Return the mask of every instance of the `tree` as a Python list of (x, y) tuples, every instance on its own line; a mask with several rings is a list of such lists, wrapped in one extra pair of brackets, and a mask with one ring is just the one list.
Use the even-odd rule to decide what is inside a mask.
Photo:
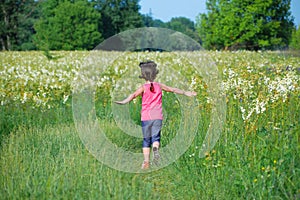
[(47, 0), (42, 3), (41, 4), (42, 15), (38, 22), (35, 25), (36, 34), (35, 37), (35, 41), (40, 50), (70, 50), (93, 49), (98, 43), (102, 41), (101, 35), (98, 31), (98, 24), (101, 17), (99, 13), (95, 10), (92, 3), (86, 0), (66, 1)]
[(158, 19), (154, 19), (152, 16), (152, 13), (151, 8), (149, 12), (150, 13), (143, 15), (142, 14), (143, 24), (146, 27), (157, 27), (166, 28), (166, 23), (165, 23), (162, 21)]
[(157, 19), (155, 19), (154, 18), (152, 27), (158, 27), (165, 28), (166, 27), (165, 23), (161, 20)]
[(38, 15), (38, 11), (36, 8), (38, 2), (31, 0), (23, 1), (25, 0), (7, 0), (1, 2), (0, 7), (0, 46), (2, 50), (26, 50), (35, 49), (34, 45), (32, 41), (32, 36), (34, 32), (33, 25)]
[(203, 46), (210, 49), (247, 49), (251, 50), (266, 49), (272, 49), (286, 47), (289, 43), (293, 27), (294, 26), (290, 11), (290, 4), (291, 0), (221, 0), (207, 0), (207, 6), (208, 14), (200, 14), (197, 19), (197, 29), (201, 39), (203, 40)]
[(290, 44), (290, 48), (294, 50), (300, 50), (300, 29), (298, 25), (298, 28), (296, 28), (293, 30), (292, 37)]
[(96, 4), (96, 9), (100, 12), (102, 17), (101, 20), (101, 25), (99, 29), (105, 39), (121, 32), (129, 29), (138, 28), (143, 26), (143, 21), (142, 16), (139, 12), (140, 8), (139, 4), (139, 0), (93, 0)]
[(183, 17), (175, 17), (177, 18), (172, 18), (171, 21), (166, 23), (166, 28), (168, 28), (182, 33), (190, 37), (195, 40), (195, 41), (200, 42), (200, 39), (196, 32), (195, 27), (195, 26), (194, 22), (187, 18)]
[(147, 15), (142, 15), (143, 25), (146, 27), (153, 27), (154, 23), (154, 21), (152, 17), (150, 15), (146, 14)]

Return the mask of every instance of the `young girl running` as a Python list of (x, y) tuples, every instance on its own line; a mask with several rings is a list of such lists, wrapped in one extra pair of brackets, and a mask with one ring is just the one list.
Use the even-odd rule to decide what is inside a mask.
[(141, 118), (143, 137), (143, 150), (144, 160), (142, 165), (142, 169), (148, 169), (150, 165), (150, 149), (152, 144), (153, 156), (153, 163), (157, 165), (159, 161), (160, 157), (159, 152), (160, 140), (160, 136), (162, 124), (163, 117), (162, 110), (162, 90), (168, 92), (173, 92), (177, 94), (182, 94), (190, 97), (196, 95), (196, 92), (186, 91), (181, 90), (177, 88), (173, 88), (160, 83), (154, 81), (158, 72), (156, 63), (152, 61), (148, 61), (146, 62), (141, 62), (139, 65), (141, 69), (141, 75), (138, 77), (145, 79), (146, 83), (138, 88), (135, 92), (131, 94), (125, 99), (121, 101), (115, 101), (115, 103), (120, 104), (125, 104), (129, 102), (138, 96), (142, 95), (142, 103)]

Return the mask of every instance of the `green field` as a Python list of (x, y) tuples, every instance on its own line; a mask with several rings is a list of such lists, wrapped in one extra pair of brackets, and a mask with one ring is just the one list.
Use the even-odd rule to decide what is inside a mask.
[[(117, 56), (115, 60), (100, 73), (95, 83), (96, 87), (95, 104), (97, 118), (105, 128), (108, 138), (117, 145), (134, 152), (141, 152), (141, 139), (129, 137), (120, 130), (114, 119), (111, 101), (126, 96), (121, 91), (123, 87), (133, 91), (142, 81), (138, 79), (125, 85), (117, 86), (118, 82), (130, 74), (136, 78), (139, 72), (138, 62), (149, 58), (155, 59), (161, 72), (157, 80), (176, 86), (176, 73), (180, 74), (189, 89), (197, 92), (199, 122), (196, 135), (188, 150), (177, 160), (166, 167), (147, 173), (127, 173), (113, 169), (103, 164), (90, 154), (82, 142), (75, 127), (72, 110), (72, 82), (80, 70), (81, 65), (90, 52), (80, 51), (60, 52), (52, 52), (56, 59), (49, 60), (40, 52), (0, 52), (0, 191), (1, 199), (218, 199), (300, 199), (300, 57), (282, 52), (250, 52), (246, 51), (230, 52), (184, 52), (178, 53), (184, 58), (180, 59), (173, 53), (132, 53), (100, 52), (99, 56), (108, 62)], [(188, 58), (197, 59), (201, 54), (217, 66), (221, 82), (219, 86), (226, 102), (226, 118), (220, 136), (214, 148), (203, 157), (199, 157), (199, 152), (211, 121), (211, 111), (214, 100), (209, 98), (209, 90), (201, 73), (195, 72)], [(168, 145), (176, 135), (182, 116), (180, 112), (182, 106), (174, 94), (165, 93), (163, 103), (166, 114), (162, 135), (162, 145)], [(136, 124), (139, 124), (140, 98), (129, 104), (130, 116)], [(164, 65), (170, 66), (175, 72), (164, 71)], [(114, 89), (120, 93), (112, 97), (110, 92)]]

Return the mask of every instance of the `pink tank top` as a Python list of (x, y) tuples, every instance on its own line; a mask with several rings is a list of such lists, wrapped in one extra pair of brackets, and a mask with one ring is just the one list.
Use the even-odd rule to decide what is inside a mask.
[(159, 83), (153, 82), (154, 90), (153, 92), (150, 91), (151, 83), (148, 83), (144, 84), (144, 92), (142, 96), (142, 103), (141, 120), (143, 121), (160, 119), (161, 120), (163, 119), (162, 108), (162, 91)]

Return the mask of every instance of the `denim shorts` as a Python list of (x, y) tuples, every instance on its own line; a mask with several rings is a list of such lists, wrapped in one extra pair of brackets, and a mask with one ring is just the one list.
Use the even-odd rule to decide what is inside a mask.
[(162, 120), (149, 120), (145, 121), (142, 121), (142, 125), (143, 139), (143, 147), (151, 147), (151, 145), (155, 142), (160, 142), (160, 137), (162, 125)]

